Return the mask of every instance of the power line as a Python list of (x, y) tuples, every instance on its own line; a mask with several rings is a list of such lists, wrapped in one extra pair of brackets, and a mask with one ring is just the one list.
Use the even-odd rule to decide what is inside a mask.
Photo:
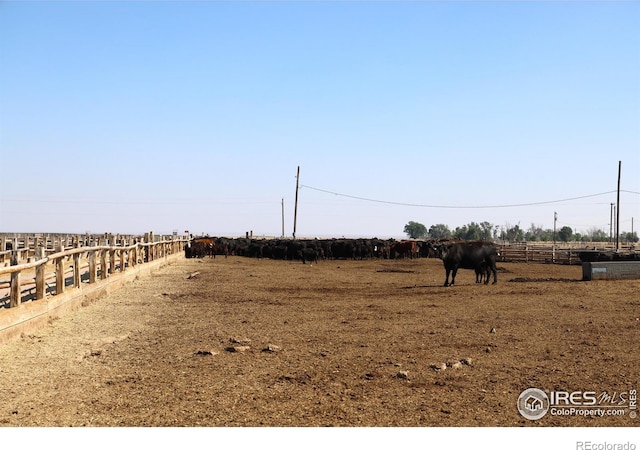
[[(616, 190), (599, 193), (563, 199), (527, 203), (500, 205), (468, 205), (464, 206), (444, 205), (437, 205), (421, 204), (382, 200), (363, 197), (331, 191), (306, 185), (300, 185), (300, 187), (338, 196), (364, 201), (386, 204), (415, 207), (442, 209), (485, 209), (506, 208), (531, 206), (558, 203), (594, 197), (605, 195), (617, 192)], [(640, 194), (632, 191), (621, 191), (636, 194)]]

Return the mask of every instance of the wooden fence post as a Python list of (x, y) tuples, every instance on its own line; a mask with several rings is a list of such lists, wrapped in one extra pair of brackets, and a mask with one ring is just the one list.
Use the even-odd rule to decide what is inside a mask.
[[(46, 264), (41, 264), (36, 267), (35, 274), (35, 278), (36, 300), (40, 300), (44, 298), (45, 294), (45, 268)], [(40, 260), (44, 258), (46, 254), (46, 249), (41, 243), (37, 243), (35, 250), (35, 259), (36, 261)]]
[(81, 286), (80, 260), (80, 253), (76, 253), (74, 254), (73, 255), (73, 263), (74, 267), (73, 276), (73, 284), (75, 288), (80, 288)]
[(92, 284), (96, 282), (96, 252), (97, 251), (93, 250), (89, 252), (89, 283)]
[[(141, 260), (143, 263), (149, 260), (148, 256), (149, 250), (148, 246), (142, 246), (141, 249)], [(149, 240), (149, 233), (145, 233), (143, 242), (148, 244)]]
[[(65, 270), (64, 257), (60, 257), (56, 259), (56, 295), (62, 294), (65, 289)], [(57, 252), (64, 252), (64, 246), (60, 243), (57, 249)]]
[[(64, 257), (60, 258), (56, 258), (56, 295), (62, 294), (64, 291)], [(59, 244), (56, 250), (56, 254), (64, 251), (64, 246)]]
[[(116, 260), (115, 255), (116, 251), (114, 249), (110, 249), (112, 250), (109, 250), (109, 273), (111, 274), (115, 273)], [(113, 242), (111, 245), (114, 246)]]
[(106, 262), (107, 256), (107, 250), (101, 249), (103, 250), (100, 250), (101, 257), (100, 268), (100, 279), (104, 280), (105, 279), (106, 279), (108, 275), (107, 274), (108, 271), (107, 266), (107, 260)]
[(120, 272), (125, 272), (125, 267), (126, 269), (125, 262), (125, 250), (124, 248), (120, 250)]
[[(11, 273), (10, 292), (10, 303), (9, 307), (12, 308), (17, 306), (21, 304), (21, 285), (20, 287), (21, 279), (21, 271)], [(17, 249), (13, 249), (11, 253), (10, 265), (13, 266), (18, 265), (19, 257), (19, 253)]]
[(26, 263), (30, 263), (31, 262), (30, 253), (30, 236), (25, 234), (24, 241), (25, 255), (23, 259), (24, 259)]

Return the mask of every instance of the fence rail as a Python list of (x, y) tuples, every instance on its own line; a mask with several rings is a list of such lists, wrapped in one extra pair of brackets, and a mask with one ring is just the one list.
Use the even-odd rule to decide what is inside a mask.
[(186, 239), (186, 237), (179, 237), (175, 235), (155, 235), (151, 232), (144, 235), (130, 235), (106, 233), (100, 234), (24, 233), (0, 233), (0, 267), (9, 265), (10, 258), (13, 251), (17, 250), (20, 261), (29, 261), (35, 257), (35, 249), (42, 246), (46, 254), (56, 253), (61, 248), (74, 248), (104, 246), (126, 246), (142, 242), (157, 242), (181, 238)]
[[(28, 300), (41, 300), (50, 295), (60, 295), (67, 289), (79, 289), (83, 283), (92, 284), (105, 279), (117, 272), (123, 272), (138, 265), (157, 260), (182, 251), (184, 246), (188, 241), (188, 237), (164, 236), (159, 238), (150, 232), (141, 237), (114, 238), (110, 235), (96, 239), (80, 239), (76, 236), (70, 239), (46, 240), (33, 235), (20, 238), (16, 237), (11, 240), (11, 249), (1, 252), (3, 258), (0, 262), (0, 307), (13, 308)], [(65, 248), (64, 243), (71, 243), (75, 247)], [(50, 242), (58, 248), (49, 248)], [(3, 240), (4, 249), (7, 241)]]
[[(510, 262), (543, 263), (568, 264), (582, 264), (579, 254), (587, 251), (615, 252), (615, 246), (605, 245), (594, 246), (574, 245), (534, 244), (529, 243), (518, 243), (514, 244), (502, 244), (496, 245), (500, 254), (497, 261)], [(618, 252), (624, 254), (636, 253), (636, 246), (632, 244), (621, 248)]]

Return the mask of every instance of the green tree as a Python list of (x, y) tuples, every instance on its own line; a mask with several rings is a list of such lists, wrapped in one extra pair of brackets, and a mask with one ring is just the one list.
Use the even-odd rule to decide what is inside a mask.
[(589, 240), (593, 242), (605, 242), (609, 240), (609, 235), (604, 231), (603, 230), (596, 227), (593, 227), (588, 230), (587, 235)]
[(501, 234), (501, 239), (511, 242), (516, 242), (524, 240), (524, 234), (523, 230), (519, 226), (519, 224), (511, 227), (508, 223), (506, 226), (506, 232), (504, 229)]
[(483, 230), (479, 224), (472, 222), (468, 224), (461, 227), (457, 227), (453, 234), (457, 238), (468, 240), (478, 240), (482, 238), (483, 234)]
[(573, 234), (573, 230), (568, 226), (564, 226), (559, 230), (558, 235), (559, 239), (563, 242), (567, 242), (571, 240)]
[(409, 221), (409, 223), (405, 225), (404, 229), (404, 233), (406, 233), (410, 238), (415, 239), (423, 237), (427, 235), (427, 229), (425, 225), (413, 221)]
[(524, 236), (525, 241), (542, 241), (544, 240), (543, 236), (544, 232), (542, 228), (538, 225), (532, 223), (530, 227), (527, 231)]
[(444, 224), (437, 224), (430, 227), (428, 232), (428, 236), (433, 239), (446, 239), (450, 238), (452, 234), (448, 226)]
[(494, 225), (486, 221), (480, 223), (481, 233), (480, 239), (485, 240), (491, 240), (493, 233), (492, 234), (494, 226)]

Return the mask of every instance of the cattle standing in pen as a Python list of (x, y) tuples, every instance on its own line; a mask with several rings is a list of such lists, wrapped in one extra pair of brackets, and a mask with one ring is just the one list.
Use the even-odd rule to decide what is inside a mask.
[[(446, 271), (446, 275), (444, 286), (453, 286), (458, 269), (473, 269), (478, 275), (485, 271), (487, 274), (484, 284), (488, 284), (490, 278), (489, 270), (493, 275), (493, 284), (497, 283), (497, 274), (496, 261), (497, 251), (494, 243), (483, 241), (470, 241), (451, 244), (444, 244), (436, 246), (432, 246), (442, 260)], [(451, 283), (449, 283), (449, 276), (451, 272)]]
[(390, 245), (390, 255), (391, 259), (400, 258), (408, 258), (412, 259), (418, 256), (418, 245), (416, 241), (402, 241), (400, 242), (395, 242)]
[(483, 283), (486, 279), (487, 283), (491, 274), (491, 270), (489, 266), (486, 261), (483, 261), (479, 267), (475, 269), (476, 279), (476, 283)]

